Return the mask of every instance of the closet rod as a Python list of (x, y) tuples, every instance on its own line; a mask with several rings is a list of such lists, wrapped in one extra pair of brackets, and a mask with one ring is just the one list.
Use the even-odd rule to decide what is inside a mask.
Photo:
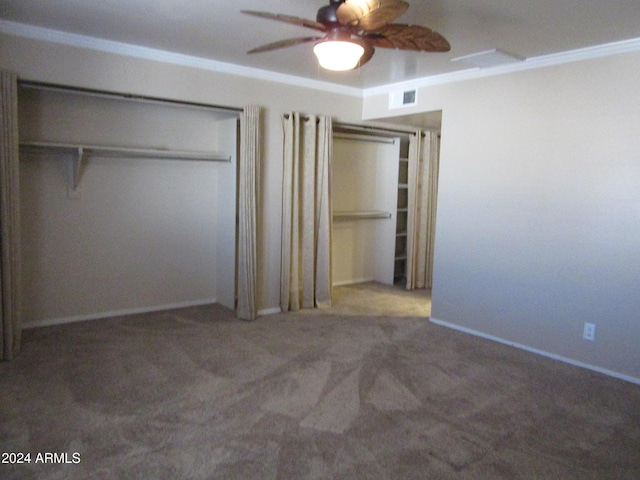
[(19, 80), (18, 83), (21, 87), (62, 92), (65, 93), (73, 93), (105, 98), (128, 100), (172, 106), (180, 106), (194, 108), (198, 108), (238, 114), (243, 112), (243, 108), (227, 107), (203, 103), (169, 99), (140, 95), (130, 94), (79, 87), (67, 86), (49, 83), (26, 80)]
[(377, 136), (373, 136), (372, 134), (358, 133), (351, 133), (339, 131), (334, 133), (334, 138), (338, 138), (348, 140), (353, 140), (363, 142), (379, 143), (390, 144), (394, 144), (397, 137)]
[(381, 127), (368, 125), (351, 124), (347, 123), (342, 123), (334, 122), (334, 129), (356, 130), (376, 132), (387, 132), (407, 137), (415, 135), (415, 131), (410, 131), (385, 127)]
[(216, 153), (209, 152), (187, 151), (183, 151), (164, 149), (135, 148), (123, 147), (90, 145), (70, 144), (47, 142), (20, 142), (20, 150), (27, 153), (75, 153), (80, 157), (93, 155), (107, 157), (147, 158), (154, 159), (168, 159), (183, 160), (206, 161), (231, 162), (231, 157)]

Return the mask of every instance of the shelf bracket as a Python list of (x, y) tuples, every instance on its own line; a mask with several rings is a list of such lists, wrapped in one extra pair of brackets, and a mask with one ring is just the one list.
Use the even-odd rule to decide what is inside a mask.
[(69, 171), (68, 194), (69, 198), (79, 198), (80, 194), (79, 187), (81, 177), (84, 158), (84, 150), (82, 146), (78, 146), (70, 157)]

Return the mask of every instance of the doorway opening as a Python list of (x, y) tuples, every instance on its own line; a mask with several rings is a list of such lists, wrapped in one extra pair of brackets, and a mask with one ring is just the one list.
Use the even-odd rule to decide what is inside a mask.
[[(341, 314), (430, 317), (434, 249), (437, 188), (442, 112), (438, 111), (381, 119), (376, 124), (367, 126), (337, 125), (334, 129), (334, 144), (332, 198), (334, 204), (333, 237), (332, 243), (334, 279), (333, 284), (333, 305)], [(416, 140), (416, 131), (421, 138)]]

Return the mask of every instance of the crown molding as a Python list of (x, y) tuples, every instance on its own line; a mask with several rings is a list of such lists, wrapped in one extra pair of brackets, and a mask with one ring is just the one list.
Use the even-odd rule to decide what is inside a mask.
[(395, 91), (416, 89), (426, 87), (451, 83), (528, 70), (609, 56), (613, 55), (640, 51), (640, 38), (631, 39), (541, 56), (527, 58), (523, 61), (489, 68), (473, 68), (401, 82), (363, 89), (363, 98), (379, 95), (387, 95)]
[(92, 50), (149, 60), (190, 67), (222, 73), (319, 90), (361, 98), (363, 89), (284, 74), (188, 55), (109, 40), (102, 39), (4, 20), (0, 20), (0, 33), (55, 43)]
[(400, 90), (407, 90), (499, 75), (625, 53), (640, 51), (640, 38), (631, 39), (546, 55), (528, 58), (520, 62), (488, 68), (474, 68), (363, 89), (249, 67), (146, 47), (76, 34), (4, 20), (0, 20), (0, 33), (40, 40), (93, 50), (206, 70), (313, 89), (361, 98), (387, 94)]

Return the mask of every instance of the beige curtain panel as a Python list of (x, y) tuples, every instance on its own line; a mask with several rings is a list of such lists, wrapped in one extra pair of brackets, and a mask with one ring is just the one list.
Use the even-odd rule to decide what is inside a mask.
[(437, 206), (437, 189), (439, 158), (438, 137), (436, 132), (424, 132), (417, 130), (410, 140), (409, 153), (408, 215), (407, 270), (406, 289), (432, 288), (432, 278), (434, 251), (436, 206)]
[(322, 116), (304, 117), (297, 112), (283, 116), (284, 137), (283, 180), (281, 282), (281, 293), (280, 308), (284, 312), (302, 309), (331, 306), (331, 209), (330, 186), (332, 142), (332, 118)]
[(18, 125), (17, 76), (11, 72), (0, 71), (0, 203), (1, 259), (0, 270), (1, 290), (0, 313), (1, 317), (0, 326), (0, 360), (11, 360), (19, 353), (21, 333), (21, 307), (20, 276), (21, 272), (20, 231), (19, 150)]
[(237, 317), (246, 320), (254, 320), (257, 316), (256, 286), (257, 280), (257, 216), (260, 157), (260, 108), (256, 106), (246, 106), (240, 117), (240, 156), (238, 174), (238, 223), (237, 296)]

